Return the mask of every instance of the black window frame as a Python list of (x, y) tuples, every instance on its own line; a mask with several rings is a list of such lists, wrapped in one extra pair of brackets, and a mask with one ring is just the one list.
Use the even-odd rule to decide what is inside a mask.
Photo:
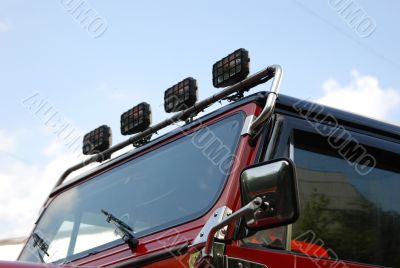
[[(264, 126), (257, 138), (260, 139), (259, 144), (254, 163), (255, 164), (279, 158), (290, 158), (290, 152), (287, 147), (281, 145), (284, 138), (287, 132), (287, 126), (283, 116), (275, 112)], [(235, 227), (233, 238), (235, 240), (239, 240), (242, 247), (254, 248), (271, 251), (277, 251), (279, 252), (290, 249), (291, 225), (280, 227), (277, 228), (286, 228), (285, 233), (284, 249), (266, 247), (260, 244), (248, 243), (243, 240), (259, 232), (250, 231), (245, 225), (245, 220), (239, 220)]]

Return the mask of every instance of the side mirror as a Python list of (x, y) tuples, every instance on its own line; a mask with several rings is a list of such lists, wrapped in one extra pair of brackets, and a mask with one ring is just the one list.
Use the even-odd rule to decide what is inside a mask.
[(256, 198), (262, 198), (263, 205), (253, 213), (245, 217), (247, 227), (253, 230), (257, 230), (281, 226), (295, 222), (299, 216), (299, 201), (295, 167), (293, 162), (289, 159), (277, 159), (247, 167), (241, 174), (240, 178), (242, 199), (243, 205), (246, 205)]
[(202, 239), (206, 238), (204, 247), (196, 261), (195, 267), (210, 267), (214, 260), (212, 253), (215, 233), (234, 221), (245, 217), (247, 227), (253, 230), (264, 229), (281, 226), (295, 222), (299, 216), (299, 203), (295, 167), (292, 161), (288, 159), (278, 159), (247, 167), (242, 173), (240, 178), (243, 207), (236, 211), (219, 222), (215, 220), (216, 215), (219, 215), (218, 210), (215, 213), (208, 221), (194, 241), (192, 245), (198, 245), (204, 242)]

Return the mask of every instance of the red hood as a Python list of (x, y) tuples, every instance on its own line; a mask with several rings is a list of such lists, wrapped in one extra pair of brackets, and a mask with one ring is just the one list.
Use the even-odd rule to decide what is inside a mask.
[[(6, 267), (15, 268), (26, 268), (31, 267), (36, 268), (34, 267), (41, 268), (45, 267), (49, 268), (56, 267), (61, 267), (49, 264), (41, 264), (28, 262), (10, 261), (0, 261), (0, 268), (8, 268)], [(63, 265), (63, 267), (73, 267), (71, 266), (67, 266)]]

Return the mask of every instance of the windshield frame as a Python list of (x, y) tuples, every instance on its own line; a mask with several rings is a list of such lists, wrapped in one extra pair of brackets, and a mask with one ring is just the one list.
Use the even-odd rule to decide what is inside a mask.
[[(228, 119), (238, 115), (242, 116), (237, 118), (240, 120), (239, 130), (236, 135), (234, 144), (232, 148), (235, 155), (236, 155), (241, 139), (241, 130), (245, 122), (246, 114), (242, 109), (235, 109), (225, 114), (208, 118), (202, 122), (201, 118), (195, 123), (181, 129), (178, 133), (174, 133), (174, 135), (165, 137), (164, 139), (159, 140), (161, 137), (154, 143), (144, 150), (140, 150), (141, 148), (133, 150), (133, 153), (128, 153), (117, 158), (121, 161), (104, 166), (95, 172), (92, 171), (89, 175), (82, 177), (65, 187), (60, 191), (53, 191), (50, 196), (53, 197), (46, 202), (46, 206), (41, 214), (35, 224), (39, 223), (46, 210), (59, 195), (77, 186), (91, 181), (101, 175), (107, 173), (124, 164), (135, 160), (166, 145), (174, 142), (184, 137), (201, 129)], [(209, 212), (219, 200), (223, 192), (229, 177), (229, 173), (224, 175), (222, 184), (218, 191), (215, 199), (211, 200), (207, 208), (196, 216), (192, 216), (184, 220), (179, 220), (175, 225), (168, 224), (160, 228), (150, 229), (134, 237), (140, 238), (155, 234), (177, 226), (183, 225), (201, 218)], [(58, 264), (71, 262), (124, 244), (123, 240), (119, 239), (100, 245), (56, 261), (48, 263)], [(31, 235), (21, 252), (21, 253), (18, 259), (20, 259), (28, 244), (31, 239)], [(31, 233), (33, 234), (37, 228), (37, 224)], [(233, 168), (234, 163), (232, 162), (229, 169)], [(75, 238), (71, 237), (71, 239), (77, 239)]]

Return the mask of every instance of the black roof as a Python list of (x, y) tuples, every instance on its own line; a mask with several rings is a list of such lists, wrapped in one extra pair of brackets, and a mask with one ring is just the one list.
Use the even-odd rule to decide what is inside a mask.
[[(169, 132), (151, 141), (145, 145), (108, 161), (103, 164), (96, 167), (91, 170), (80, 175), (73, 179), (53, 189), (52, 194), (57, 192), (78, 180), (127, 158), (144, 150), (153, 145), (171, 137), (177, 134), (183, 130), (188, 129), (202, 122), (248, 103), (255, 102), (262, 104), (264, 104), (268, 92), (259, 92), (241, 99), (235, 102), (229, 104), (199, 118), (181, 128)], [(325, 115), (329, 114), (333, 115), (340, 125), (346, 128), (356, 129), (358, 131), (372, 133), (399, 143), (400, 141), (400, 127), (390, 124), (337, 109), (332, 108), (320, 105), (324, 107), (323, 112), (319, 115), (322, 117)], [(312, 102), (302, 100), (285, 95), (279, 94), (276, 105), (275, 112), (277, 113), (300, 117), (300, 116), (293, 107), (295, 103), (302, 101), (302, 104), (312, 104)], [(310, 107), (313, 105), (304, 105)]]
[(296, 111), (293, 106), (297, 103), (301, 101), (302, 103), (302, 107), (311, 107), (317, 105), (323, 107), (323, 112), (320, 113), (320, 118), (322, 118), (329, 114), (334, 116), (340, 125), (346, 128), (358, 131), (359, 132), (367, 132), (386, 139), (392, 140), (399, 143), (400, 141), (400, 126), (398, 126), (381, 121), (359, 115), (353, 113), (330, 107), (314, 103), (309, 101), (303, 100), (280, 94), (279, 95), (276, 107), (276, 112), (288, 114), (295, 116), (300, 116)]

